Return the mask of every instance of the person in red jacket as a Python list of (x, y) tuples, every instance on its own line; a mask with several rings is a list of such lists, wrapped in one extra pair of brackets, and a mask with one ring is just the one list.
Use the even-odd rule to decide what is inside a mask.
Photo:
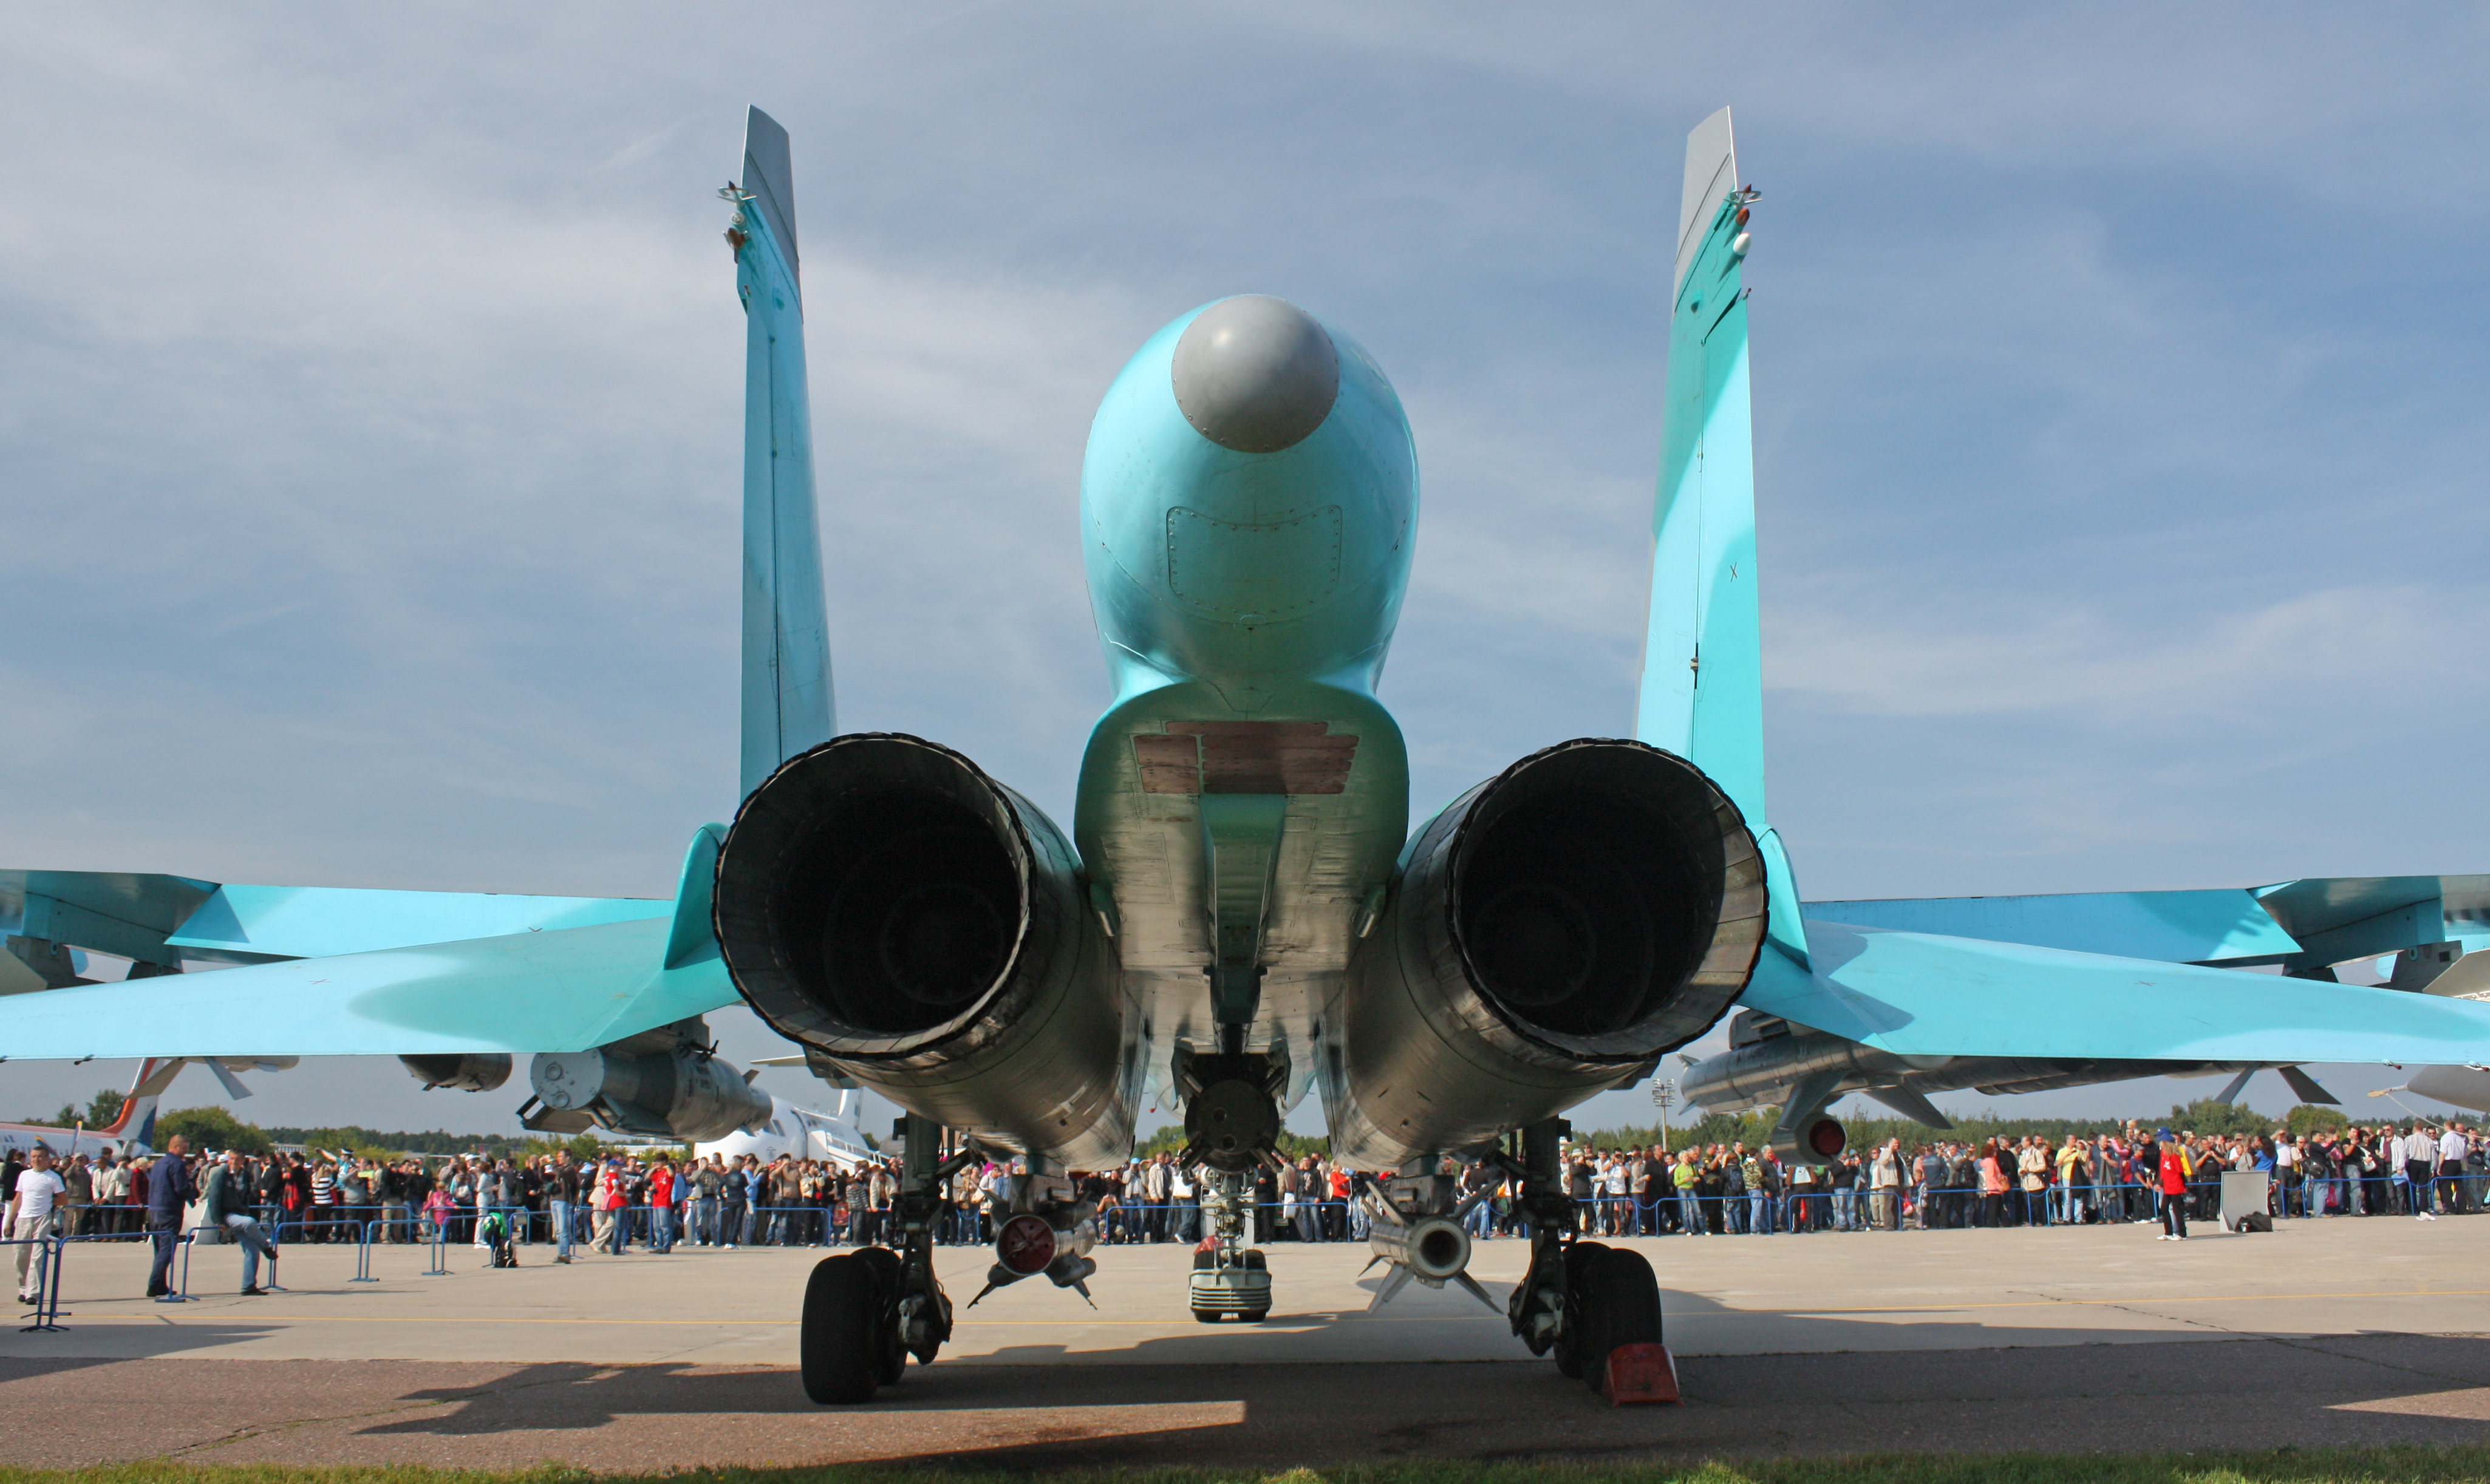
[(649, 1177), (650, 1238), (651, 1250), (659, 1255), (669, 1252), (673, 1243), (673, 1211), (676, 1175), (665, 1155), (655, 1156)]
[(2188, 1177), (2192, 1174), (2192, 1164), (2184, 1147), (2167, 1128), (2157, 1130), (2158, 1150), (2157, 1172), (2165, 1232), (2159, 1240), (2185, 1241), (2186, 1237), (2185, 1206)]

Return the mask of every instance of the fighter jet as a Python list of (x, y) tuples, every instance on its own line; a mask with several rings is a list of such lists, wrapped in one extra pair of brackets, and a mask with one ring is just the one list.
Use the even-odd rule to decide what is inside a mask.
[(1383, 1284), (1476, 1285), (1447, 1156), (1488, 1160), (1515, 1177), (1534, 1233), (1527, 1274), (1497, 1306), (1521, 1344), (1599, 1386), (1653, 1360), (1664, 1340), (1656, 1278), (1644, 1256), (1578, 1238), (1556, 1157), (1569, 1107), (1632, 1084), (1735, 1010), (1897, 1056), (2423, 1062), (2490, 1059), (2490, 1006), (2195, 964), (1934, 931), (1809, 922), (1765, 801), (1746, 281), (1758, 193), (1740, 180), (1725, 108), (1691, 133), (1677, 241), (1663, 251), (1672, 305), (1649, 625), (1635, 737), (1551, 739), (1410, 830), (1405, 743), (1376, 693), (1409, 572), (1420, 503), (1412, 433), (1384, 369), (1340, 324), (1282, 299), (1249, 292), (1181, 313), (1141, 346), (1104, 393), (1082, 469), (1078, 533), (1113, 698), (1082, 752), (1070, 829), (937, 740), (836, 728), (821, 580), (794, 177), (786, 132), (754, 110), (726, 230), (746, 327), (741, 801), (732, 819), (694, 836), (671, 903), (321, 893), (198, 884), (158, 952), (263, 959), (198, 977), (47, 988), (8, 1001), (0, 1050), (11, 1057), (393, 1053), (430, 1081), (488, 1086), (531, 1055), (532, 1119), (748, 1127), (768, 1106), (713, 1055), (699, 1016), (741, 1000), (832, 1081), (871, 1089), (906, 1109), (896, 1244), (826, 1258), (808, 1278), (799, 1335), (804, 1386), (820, 1402), (855, 1402), (937, 1356), (954, 1322), (931, 1248), (947, 1177), (976, 1159), (1011, 1158), (989, 1286), (1037, 1276), (1086, 1293), (1095, 1223), (1068, 1175), (1124, 1159), (1141, 1107), (1179, 1105), (1212, 1229), (1186, 1290), (1199, 1320), (1261, 1319), (1276, 1299), (1268, 1263), (1246, 1241), (1249, 1193), (1291, 1105), (1317, 1097), (1339, 1159), (1388, 1175), (1369, 1203)]

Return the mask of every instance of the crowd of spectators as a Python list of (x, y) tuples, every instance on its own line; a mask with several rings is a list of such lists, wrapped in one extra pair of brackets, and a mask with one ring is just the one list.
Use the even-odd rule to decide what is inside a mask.
[[(2417, 1121), (2407, 1126), (2346, 1127), (2297, 1137), (2287, 1129), (2249, 1135), (2176, 1134), (2129, 1124), (2118, 1133), (2050, 1139), (1935, 1140), (1905, 1149), (1899, 1140), (1816, 1163), (1786, 1163), (1744, 1144), (1574, 1152), (1568, 1185), (1584, 1229), (1607, 1235), (1727, 1235), (2154, 1221), (2162, 1217), (2165, 1190), (2177, 1194), (2182, 1217), (2209, 1219), (2218, 1212), (2220, 1171), (2260, 1171), (2269, 1175), (2269, 1215), (2299, 1217), (2396, 1214), (2427, 1219), (2479, 1209), (2490, 1169), (2490, 1145), (2466, 1125), (2426, 1126)], [(1473, 1227), (1482, 1233), (1514, 1231), (1520, 1218), (1508, 1189), (1500, 1187)]]
[[(1565, 1174), (1580, 1231), (1606, 1236), (1730, 1235), (2123, 1222), (2213, 1217), (2223, 1169), (2268, 1172), (2273, 1216), (2405, 1215), (2427, 1219), (2479, 1209), (2490, 1175), (2490, 1146), (2468, 1126), (2416, 1124), (2236, 1136), (2157, 1133), (2132, 1124), (2113, 1135), (1887, 1144), (1816, 1163), (1788, 1163), (1739, 1143), (1680, 1149), (1568, 1148)], [(893, 1241), (897, 1163), (635, 1155), (382, 1159), (284, 1151), (260, 1156), (194, 1155), (186, 1193), (216, 1189), (274, 1242), (551, 1242), (561, 1263), (583, 1251), (754, 1245), (861, 1245)], [(1164, 1152), (1077, 1178), (1103, 1242), (1193, 1242), (1203, 1238), (1202, 1175)], [(1254, 1241), (1365, 1241), (1364, 1193), (1376, 1176), (1308, 1155), (1256, 1175)], [(109, 1151), (52, 1163), (51, 1231), (81, 1239), (143, 1241), (159, 1156), (121, 1158)], [(1465, 1223), (1480, 1238), (1528, 1234), (1514, 1183), (1491, 1165), (1446, 1162), (1465, 1199)], [(941, 1241), (974, 1244), (991, 1241), (1007, 1167), (988, 1162), (954, 1175)], [(23, 1167), (14, 1152), (0, 1177), (0, 1200), (13, 1199)]]

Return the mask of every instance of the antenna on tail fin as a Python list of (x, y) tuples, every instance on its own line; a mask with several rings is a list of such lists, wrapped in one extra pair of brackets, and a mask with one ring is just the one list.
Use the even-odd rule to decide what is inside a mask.
[(728, 237), (736, 251), (738, 292), (747, 315), (747, 367), (743, 487), (744, 560), (740, 792), (746, 796), (783, 761), (830, 738), (835, 732), (827, 631), (821, 574), (790, 146), (786, 130), (756, 107), (749, 111), (741, 180), (724, 194), (739, 208)]
[(1748, 245), (1747, 206), (1756, 193), (1740, 186), (1729, 109), (1704, 119), (1688, 136), (1679, 236), (1674, 260), (1663, 455), (1656, 509), (1651, 599), (1636, 728), (1637, 738), (1693, 760), (1739, 807), (1766, 861), (1771, 893), (1770, 930), (1773, 943), (1804, 965), (1807, 952), (1794, 883), (1779, 839), (1768, 827), (1763, 770), (1760, 636), (1744, 261)]

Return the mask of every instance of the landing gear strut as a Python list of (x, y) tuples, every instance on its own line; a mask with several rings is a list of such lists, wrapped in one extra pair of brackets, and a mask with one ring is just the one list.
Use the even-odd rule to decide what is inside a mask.
[(1575, 1207), (1566, 1194), (1558, 1146), (1571, 1126), (1553, 1117), (1525, 1127), (1520, 1132), (1520, 1159), (1501, 1152), (1496, 1161), (1520, 1179), (1520, 1204), (1530, 1232), (1532, 1255), (1527, 1274), (1514, 1292), (1507, 1310), (1513, 1330), (1535, 1355), (1552, 1355), (1562, 1375), (1586, 1381), (1594, 1390), (1609, 1390), (1611, 1358), (1622, 1347), (1661, 1347), (1663, 1330), (1657, 1282), (1648, 1261), (1639, 1252), (1577, 1238)]
[(799, 1331), (800, 1372), (807, 1396), (818, 1404), (847, 1404), (870, 1401), (877, 1387), (900, 1380), (909, 1355), (929, 1365), (951, 1331), (951, 1305), (935, 1275), (933, 1261), (934, 1227), (952, 1205), (941, 1193), (943, 1182), (976, 1157), (966, 1150), (942, 1156), (941, 1126), (911, 1113), (906, 1120), (902, 1178), (892, 1213), (899, 1229), (899, 1249), (877, 1245), (822, 1260), (808, 1280)]

